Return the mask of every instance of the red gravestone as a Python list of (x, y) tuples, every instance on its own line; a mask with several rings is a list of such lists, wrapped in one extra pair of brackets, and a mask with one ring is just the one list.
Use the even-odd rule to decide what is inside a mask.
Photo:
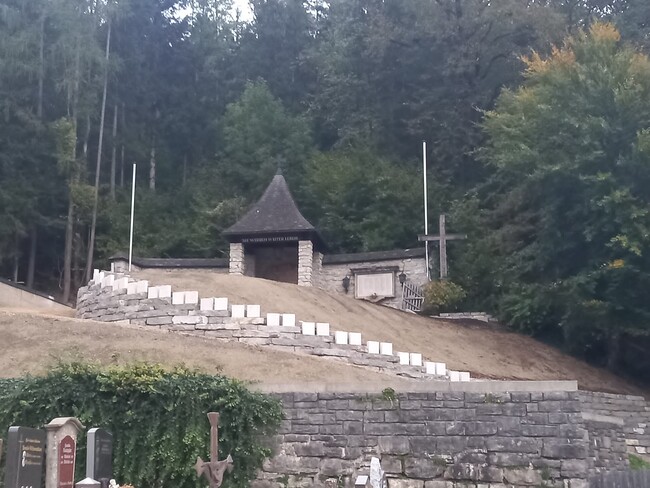
[(76, 455), (76, 441), (70, 436), (66, 436), (60, 441), (58, 453), (59, 453), (58, 466), (58, 479), (57, 488), (73, 488), (74, 484), (75, 459)]

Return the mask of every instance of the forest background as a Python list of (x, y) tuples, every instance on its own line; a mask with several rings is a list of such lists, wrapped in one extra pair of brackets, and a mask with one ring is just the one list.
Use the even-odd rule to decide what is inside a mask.
[[(650, 325), (648, 240), (650, 225), (650, 137), (642, 137), (650, 127), (647, 57), (650, 46), (650, 1), (634, 0), (253, 0), (245, 17), (227, 0), (0, 0), (0, 275), (71, 301), (93, 268), (128, 246), (131, 165), (138, 163), (135, 255), (163, 257), (220, 257), (228, 250), (220, 233), (257, 199), (280, 164), (303, 213), (319, 228), (333, 253), (414, 247), (422, 230), (421, 141), (428, 141), (430, 228), (435, 229), (439, 212), (447, 213), (449, 230), (468, 234), (467, 241), (450, 246), (451, 279), (466, 290), (464, 307), (492, 311), (514, 329), (540, 337), (593, 362), (647, 380)], [(632, 86), (625, 99), (618, 88)], [(633, 168), (621, 176), (616, 167)]]

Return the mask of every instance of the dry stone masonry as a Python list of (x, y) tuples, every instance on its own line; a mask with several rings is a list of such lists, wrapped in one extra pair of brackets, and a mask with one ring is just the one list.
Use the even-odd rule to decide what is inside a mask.
[[(358, 475), (367, 474), (371, 457), (378, 457), (387, 476), (389, 488), (534, 487), (581, 488), (587, 486), (586, 480), (593, 471), (592, 442), (603, 435), (602, 431), (592, 432), (583, 418), (579, 392), (573, 391), (475, 393), (470, 391), (397, 393), (385, 391), (374, 395), (354, 393), (287, 393), (278, 395), (284, 406), (286, 419), (275, 441), (275, 456), (267, 461), (252, 488), (266, 488), (326, 486), (335, 487), (351, 486)], [(612, 441), (609, 450), (616, 451), (620, 448)], [(609, 449), (601, 444), (600, 450), (603, 455)], [(616, 468), (625, 469), (627, 465), (623, 462)]]
[(126, 321), (130, 324), (160, 328), (176, 332), (269, 347), (335, 359), (384, 373), (413, 378), (432, 379), (446, 379), (459, 382), (470, 381), (470, 372), (449, 370), (445, 363), (426, 360), (420, 353), (407, 351), (394, 351), (392, 343), (369, 340), (365, 341), (360, 332), (333, 330), (329, 323), (304, 321), (297, 321), (295, 314), (270, 312), (264, 316), (259, 305), (251, 304), (230, 304), (226, 297), (200, 297), (196, 291), (175, 291), (168, 285), (151, 287), (147, 281), (137, 281), (126, 275), (95, 270), (93, 280), (78, 291), (77, 308), (77, 317), (108, 322)]

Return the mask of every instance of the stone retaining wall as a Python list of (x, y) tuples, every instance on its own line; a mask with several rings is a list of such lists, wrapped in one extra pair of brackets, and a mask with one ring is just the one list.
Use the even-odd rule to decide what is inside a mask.
[(612, 417), (622, 420), (622, 432), (628, 452), (650, 459), (650, 406), (643, 397), (630, 395), (618, 395), (606, 393), (590, 392), (581, 392), (580, 397), (585, 412), (597, 416)]
[(269, 312), (263, 315), (259, 305), (251, 304), (230, 304), (226, 297), (215, 297), (201, 298), (196, 291), (173, 291), (171, 285), (150, 287), (147, 281), (137, 281), (123, 274), (96, 271), (93, 280), (85, 287), (80, 288), (77, 299), (77, 317), (107, 322), (125, 321), (130, 324), (160, 328), (176, 332), (267, 347), (330, 358), (384, 373), (411, 378), (459, 381), (470, 381), (470, 373), (448, 370), (445, 363), (435, 362), (419, 353), (394, 351), (392, 343), (365, 340), (359, 332), (332, 330), (329, 323), (299, 322), (292, 313)]
[(349, 487), (358, 474), (367, 474), (370, 458), (375, 455), (388, 475), (388, 488), (524, 487), (584, 487), (589, 468), (589, 433), (583, 420), (577, 392), (503, 393), (437, 392), (401, 393), (385, 390), (383, 394), (369, 395), (353, 393), (290, 393), (278, 395), (284, 406), (286, 419), (275, 441), (276, 455), (267, 461), (251, 488), (312, 487)]

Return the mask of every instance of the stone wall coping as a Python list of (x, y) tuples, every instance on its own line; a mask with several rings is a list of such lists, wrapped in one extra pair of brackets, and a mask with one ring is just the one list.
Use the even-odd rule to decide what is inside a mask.
[(379, 386), (368, 383), (341, 383), (303, 382), (268, 384), (252, 384), (249, 388), (266, 393), (320, 393), (329, 392), (352, 393), (375, 393), (379, 394), (386, 388), (392, 388), (398, 393), (445, 392), (462, 392), (485, 393), (512, 392), (537, 392), (578, 391), (577, 381), (571, 380), (547, 381), (488, 381), (474, 380), (470, 382), (454, 382), (423, 380), (415, 381), (396, 380), (394, 381), (383, 381)]
[(583, 411), (583, 420), (590, 422), (594, 422), (611, 424), (613, 425), (624, 426), (625, 422), (623, 418), (605, 415), (597, 414), (592, 413)]

